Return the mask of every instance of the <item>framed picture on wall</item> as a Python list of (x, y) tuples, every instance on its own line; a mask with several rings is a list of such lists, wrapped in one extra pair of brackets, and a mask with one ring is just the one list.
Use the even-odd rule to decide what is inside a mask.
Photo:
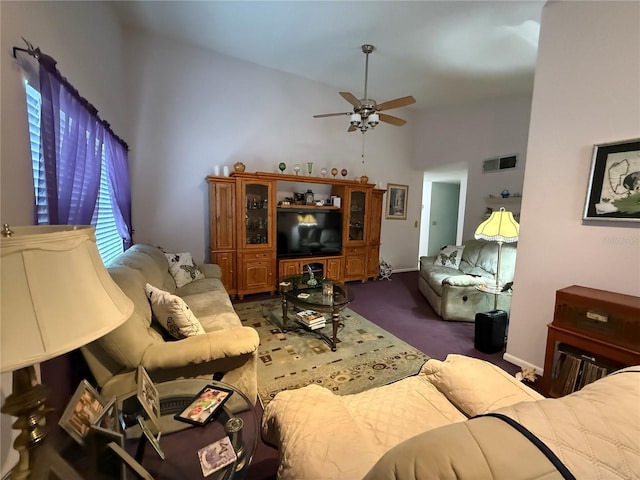
[(584, 211), (583, 220), (616, 221), (623, 221), (636, 222), (640, 221), (640, 138), (624, 141), (594, 145), (590, 175)]
[(406, 220), (407, 216), (407, 211), (408, 185), (402, 185), (387, 183), (386, 219), (399, 219)]

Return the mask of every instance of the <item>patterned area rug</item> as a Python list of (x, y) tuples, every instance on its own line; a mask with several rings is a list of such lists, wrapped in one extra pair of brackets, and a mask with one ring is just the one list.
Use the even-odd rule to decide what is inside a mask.
[[(315, 333), (301, 327), (294, 327), (285, 334), (281, 333), (277, 325), (283, 319), (280, 299), (271, 299), (261, 302), (251, 302), (233, 305), (244, 325), (257, 329), (260, 339), (258, 369), (258, 391), (263, 407), (280, 391), (299, 388), (314, 383), (325, 387), (340, 395), (358, 393), (368, 389), (387, 384), (417, 373), (429, 357), (347, 308), (342, 312), (336, 352), (332, 352), (330, 346)], [(329, 323), (324, 332), (331, 333), (331, 327)]]

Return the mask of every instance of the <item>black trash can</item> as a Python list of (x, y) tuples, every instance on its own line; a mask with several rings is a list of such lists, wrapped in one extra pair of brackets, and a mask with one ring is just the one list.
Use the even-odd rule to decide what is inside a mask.
[(474, 347), (481, 352), (489, 354), (498, 352), (504, 349), (505, 345), (507, 328), (508, 316), (506, 312), (502, 310), (494, 310), (489, 312), (476, 314), (475, 319), (475, 328)]

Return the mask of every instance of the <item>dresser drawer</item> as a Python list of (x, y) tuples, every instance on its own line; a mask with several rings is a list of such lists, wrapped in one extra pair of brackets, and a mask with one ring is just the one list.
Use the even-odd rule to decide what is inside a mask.
[(366, 252), (366, 247), (347, 247), (345, 250), (345, 254), (348, 255), (364, 255)]

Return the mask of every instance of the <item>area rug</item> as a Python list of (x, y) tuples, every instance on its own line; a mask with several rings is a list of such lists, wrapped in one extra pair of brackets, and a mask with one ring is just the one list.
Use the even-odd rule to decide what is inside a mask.
[[(330, 346), (315, 333), (301, 327), (294, 327), (283, 334), (277, 325), (282, 319), (281, 303), (279, 299), (269, 299), (264, 301), (235, 304), (234, 307), (244, 325), (256, 329), (260, 338), (258, 369), (258, 394), (264, 408), (279, 391), (299, 388), (313, 383), (322, 386), (340, 395), (352, 394), (390, 383), (417, 373), (429, 357), (423, 353), (349, 309), (345, 309), (341, 315), (341, 326), (338, 332), (337, 351), (332, 352)], [(325, 331), (330, 332), (331, 327), (327, 326)]]

